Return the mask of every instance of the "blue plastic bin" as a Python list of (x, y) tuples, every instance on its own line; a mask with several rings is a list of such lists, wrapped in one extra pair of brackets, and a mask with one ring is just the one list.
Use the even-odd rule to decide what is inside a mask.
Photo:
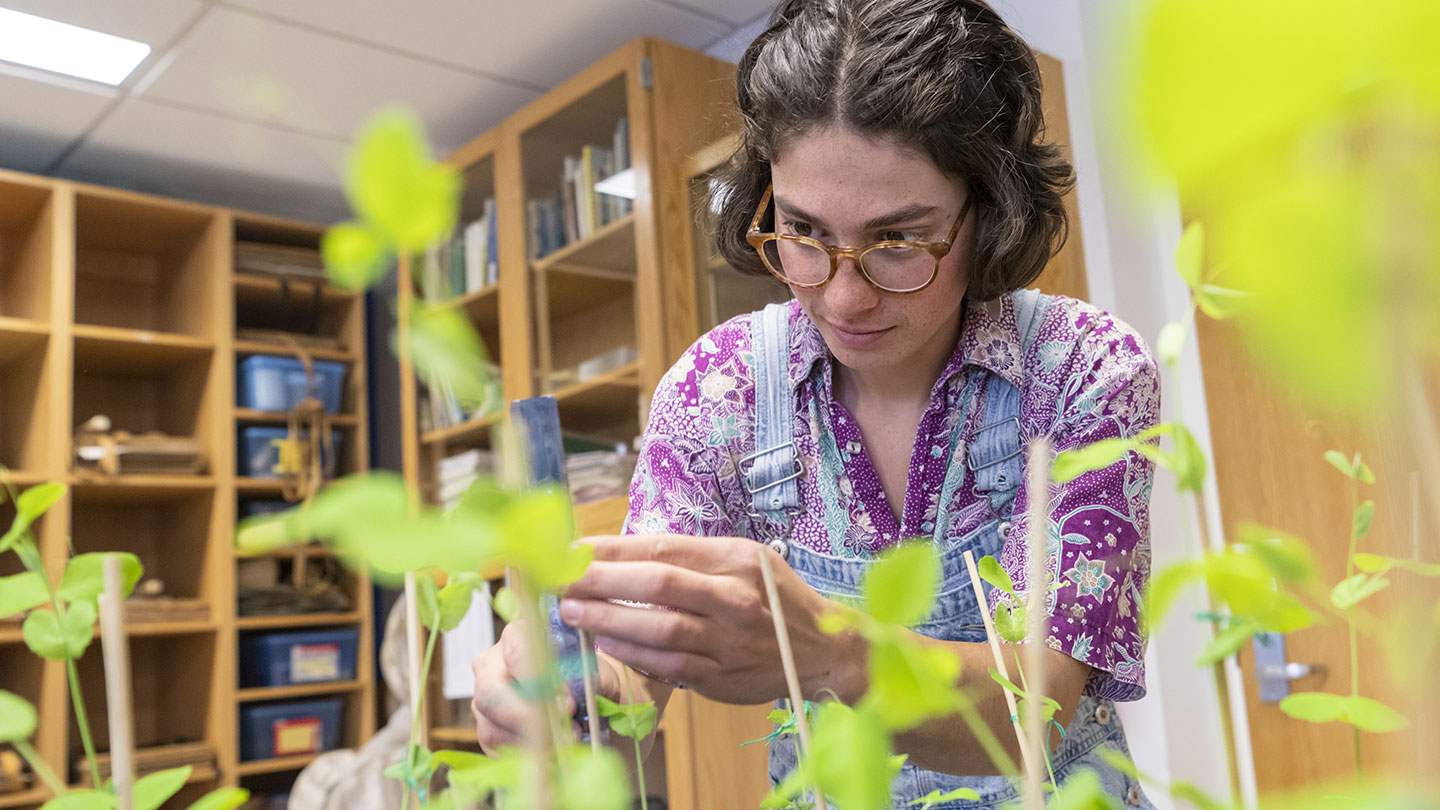
[[(287, 411), (307, 396), (307, 380), (303, 364), (298, 358), (278, 356), (256, 355), (242, 360), (238, 365), (237, 398), (239, 407), (263, 411)], [(338, 413), (340, 409), (345, 370), (342, 364), (329, 361), (312, 361), (316, 378), (316, 395), (327, 413)]]
[(340, 732), (341, 698), (332, 698), (295, 702), (244, 704), (240, 709), (240, 761), (249, 761), (322, 752), (338, 747)]
[[(288, 435), (287, 428), (267, 426), (248, 426), (239, 430), (238, 471), (241, 476), (265, 478), (278, 478), (284, 474), (280, 464), (280, 449)], [(339, 431), (331, 431), (332, 452), (330, 458), (322, 458), (322, 468), (326, 478), (334, 477), (339, 467), (338, 461), (343, 451), (343, 439)]]
[(331, 629), (273, 633), (242, 634), (240, 642), (240, 682), (242, 687), (266, 687), (349, 680), (355, 678), (359, 632), (357, 628)]
[(240, 517), (246, 518), (279, 513), (287, 510), (296, 505), (282, 500), (247, 500), (240, 503)]

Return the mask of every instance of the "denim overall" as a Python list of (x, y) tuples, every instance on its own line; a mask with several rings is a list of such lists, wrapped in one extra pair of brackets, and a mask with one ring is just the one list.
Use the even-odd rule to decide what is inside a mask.
[[(752, 525), (772, 529), (770, 538), (761, 538), (782, 553), (798, 575), (825, 597), (852, 603), (859, 598), (862, 582), (873, 560), (834, 557), (788, 542), (785, 530), (799, 505), (797, 480), (803, 472), (793, 444), (792, 393), (786, 375), (789, 359), (788, 306), (773, 304), (751, 317), (756, 397), (756, 451), (741, 461), (741, 480), (751, 497)], [(940, 640), (987, 643), (986, 631), (962, 555), (969, 549), (977, 560), (987, 554), (998, 557), (1008, 529), (1015, 493), (1024, 471), (1019, 416), (1020, 394), (1012, 384), (990, 372), (981, 383), (986, 389), (984, 418), (961, 464), (952, 464), (944, 481), (936, 527), (948, 526), (944, 513), (969, 469), (976, 473), (975, 495), (985, 495), (990, 502), (991, 520), (962, 538), (943, 537), (938, 527), (933, 541), (941, 551), (942, 579), (934, 611), (911, 629)], [(1082, 767), (1096, 771), (1106, 792), (1126, 807), (1153, 808), (1135, 780), (1105, 764), (1095, 752), (1104, 745), (1129, 756), (1124, 734), (1110, 701), (1082, 696), (1067, 730), (1052, 756), (1056, 778), (1063, 784), (1068, 775)], [(907, 763), (891, 784), (893, 807), (897, 810), (937, 789), (944, 793), (965, 786), (978, 792), (979, 800), (955, 800), (935, 805), (935, 810), (987, 810), (1018, 800), (1017, 786), (1001, 776), (957, 776), (935, 772)], [(811, 423), (819, 427), (820, 469), (814, 472), (826, 507), (836, 505), (840, 496), (835, 483), (843, 470), (836, 442), (816, 398), (811, 397)], [(1033, 330), (1041, 323), (1050, 299), (1033, 290), (1016, 293), (1015, 310), (1024, 349), (1028, 349)], [(784, 735), (771, 742), (769, 774), (774, 785), (796, 766), (796, 736)], [(961, 427), (957, 425), (950, 440), (950, 458), (954, 458)]]

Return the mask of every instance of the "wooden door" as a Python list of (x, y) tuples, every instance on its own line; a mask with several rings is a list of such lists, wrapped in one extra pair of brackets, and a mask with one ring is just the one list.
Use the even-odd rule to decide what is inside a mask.
[[(1235, 539), (1237, 525), (1248, 520), (1289, 531), (1307, 540), (1316, 553), (1322, 580), (1332, 585), (1345, 577), (1352, 510), (1350, 482), (1322, 459), (1330, 448), (1351, 456), (1358, 451), (1375, 472), (1377, 484), (1361, 487), (1361, 500), (1373, 499), (1377, 504), (1372, 533), (1360, 542), (1360, 551), (1439, 562), (1435, 537), (1421, 528), (1436, 526), (1434, 505), (1426, 512), (1412, 486), (1415, 452), (1402, 427), (1380, 418), (1341, 418), (1293, 400), (1250, 355), (1243, 333), (1232, 323), (1199, 318), (1198, 333), (1214, 453), (1214, 485), (1218, 487), (1226, 540)], [(1436, 582), (1396, 571), (1391, 588), (1363, 603), (1368, 612), (1382, 619), (1377, 629), (1411, 633), (1405, 644), (1412, 672), (1393, 670), (1381, 643), (1361, 637), (1359, 648), (1360, 693), (1405, 712), (1413, 720), (1410, 730), (1388, 735), (1360, 734), (1364, 765), (1371, 773), (1407, 773), (1425, 776), (1440, 760), (1434, 687), (1436, 667), (1434, 613), (1408, 628), (1398, 611), (1407, 600), (1427, 597), (1430, 605), (1436, 603)], [(1341, 724), (1316, 725), (1289, 719), (1273, 703), (1261, 702), (1257, 688), (1253, 647), (1246, 645), (1239, 658), (1245, 681), (1244, 693), (1258, 786), (1262, 794), (1353, 777), (1355, 767), (1352, 728)], [(1334, 621), (1285, 636), (1288, 661), (1324, 668), (1322, 673), (1291, 681), (1291, 690), (1350, 693), (1350, 648), (1345, 624)], [(1418, 681), (1423, 697), (1405, 683), (1407, 676)], [(1440, 387), (1431, 384), (1431, 402), (1440, 401)], [(1421, 643), (1429, 625), (1430, 644)]]

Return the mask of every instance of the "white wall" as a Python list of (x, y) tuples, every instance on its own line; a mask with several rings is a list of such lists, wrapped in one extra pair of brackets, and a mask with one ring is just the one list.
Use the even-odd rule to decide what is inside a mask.
[[(1063, 62), (1082, 231), (1091, 300), (1137, 328), (1152, 344), (1164, 324), (1185, 311), (1188, 292), (1173, 271), (1173, 248), (1181, 232), (1180, 208), (1173, 193), (1152, 193), (1140, 199), (1126, 170), (1127, 160), (1112, 131), (1119, 118), (1105, 103), (1114, 98), (1109, 77), (1122, 66), (1114, 64), (1118, 15), (1132, 12), (1140, 0), (990, 0), (998, 12), (1035, 47)], [(1146, 657), (1148, 697), (1120, 708), (1133, 758), (1142, 770), (1166, 781), (1190, 781), (1213, 795), (1225, 797), (1229, 791), (1223, 732), (1211, 670), (1197, 668), (1193, 661), (1208, 639), (1208, 630), (1190, 617), (1204, 607), (1198, 596), (1181, 605), (1153, 637)], [(1152, 502), (1152, 554), (1157, 568), (1200, 550), (1187, 542), (1182, 520), (1194, 525), (1193, 503), (1177, 497), (1170, 474), (1159, 472)], [(1192, 328), (1180, 370), (1164, 374), (1163, 394), (1167, 420), (1182, 414), (1207, 455), (1211, 449), (1203, 387)], [(736, 62), (747, 43), (764, 28), (764, 15), (710, 48), (710, 54)], [(1239, 735), (1242, 791), (1253, 798), (1254, 781), (1247, 735)], [(1174, 808), (1171, 798), (1152, 788), (1146, 792), (1159, 810)], [(1212, 486), (1206, 509), (1211, 526), (1222, 526)], [(1239, 694), (1239, 672), (1229, 667), (1230, 693)], [(1232, 709), (1237, 728), (1244, 728), (1243, 703)]]

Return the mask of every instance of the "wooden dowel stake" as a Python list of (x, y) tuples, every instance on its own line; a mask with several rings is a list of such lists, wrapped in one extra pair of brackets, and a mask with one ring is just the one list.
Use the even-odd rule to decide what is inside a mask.
[[(971, 581), (997, 671), (1000, 675), (1013, 683), (1014, 679), (1010, 676), (993, 623), (973, 555), (973, 551), (967, 550), (963, 556)], [(1017, 704), (1014, 694), (1007, 689), (1002, 689), (1011, 718), (1015, 718), (1010, 724), (1016, 735), (1024, 769), (1027, 774), (1032, 770), (1030, 759), (1030, 748), (1027, 742), (1025, 733), (1019, 721)]]
[(133, 789), (135, 778), (133, 703), (128, 643), (124, 625), (124, 591), (122, 562), (120, 556), (108, 554), (101, 560), (104, 589), (99, 599), (101, 635), (104, 668), (112, 779), (119, 810), (134, 810)]
[[(757, 543), (757, 551), (768, 602), (770, 607), (785, 676), (801, 745), (799, 750), (803, 754), (810, 750), (811, 740), (805, 703), (799, 682), (784, 616), (766, 545)], [(819, 810), (826, 810), (827, 806), (823, 794), (817, 786), (812, 786), (816, 805)]]

